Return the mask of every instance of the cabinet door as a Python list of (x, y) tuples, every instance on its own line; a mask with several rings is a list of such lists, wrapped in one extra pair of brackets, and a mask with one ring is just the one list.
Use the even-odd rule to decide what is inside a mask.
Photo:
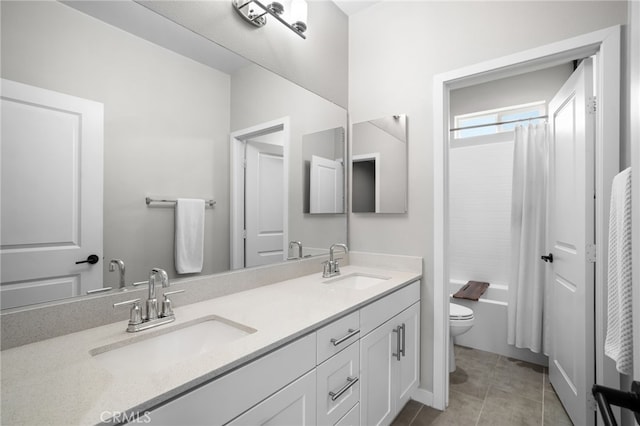
[(315, 369), (273, 395), (232, 421), (228, 425), (240, 426), (289, 425), (310, 426), (315, 425), (316, 413), (316, 373)]
[(390, 424), (395, 415), (394, 399), (392, 391), (392, 382), (395, 368), (394, 364), (398, 362), (393, 354), (397, 351), (397, 339), (391, 322), (387, 322), (361, 339), (360, 353), (361, 359), (361, 383), (360, 387), (361, 395), (361, 424), (369, 426)]
[(392, 320), (392, 325), (401, 325), (401, 357), (400, 361), (396, 363), (397, 371), (395, 375), (397, 388), (394, 392), (396, 396), (396, 405), (398, 411), (408, 402), (414, 390), (418, 387), (419, 381), (420, 328), (419, 320), (420, 316), (420, 308), (419, 303), (416, 303)]

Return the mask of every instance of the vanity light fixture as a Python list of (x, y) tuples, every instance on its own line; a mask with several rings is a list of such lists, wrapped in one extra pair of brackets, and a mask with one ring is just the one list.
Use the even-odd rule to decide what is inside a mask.
[[(260, 0), (231, 0), (234, 8), (243, 18), (246, 21), (257, 27), (261, 27), (265, 25), (267, 21), (267, 14), (273, 17), (302, 38), (306, 39), (304, 33), (307, 28), (307, 4), (305, 0), (292, 0), (288, 2), (286, 0), (274, 1), (266, 5)], [(289, 3), (289, 8), (285, 8), (285, 2)]]

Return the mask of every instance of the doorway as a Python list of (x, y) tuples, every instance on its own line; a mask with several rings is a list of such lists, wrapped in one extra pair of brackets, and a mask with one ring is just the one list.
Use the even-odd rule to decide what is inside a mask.
[(599, 105), (595, 115), (598, 129), (596, 133), (595, 184), (596, 205), (595, 214), (595, 239), (600, 246), (596, 247), (595, 342), (596, 382), (605, 384), (608, 379), (602, 367), (604, 363), (604, 294), (602, 289), (606, 279), (605, 247), (601, 244), (606, 240), (608, 229), (608, 205), (611, 181), (618, 170), (620, 113), (619, 108), (620, 86), (620, 25), (538, 48), (450, 72), (436, 76), (434, 84), (434, 292), (434, 352), (433, 362), (434, 380), (433, 407), (444, 410), (448, 404), (448, 367), (449, 311), (449, 269), (449, 160), (448, 156), (449, 116), (449, 98), (451, 90), (533, 70), (547, 67), (593, 55), (597, 56), (598, 91)]
[(231, 233), (231, 270), (280, 262), (286, 259), (288, 238), (288, 195), (289, 121), (287, 117), (262, 124), (231, 133), (231, 200), (230, 211)]

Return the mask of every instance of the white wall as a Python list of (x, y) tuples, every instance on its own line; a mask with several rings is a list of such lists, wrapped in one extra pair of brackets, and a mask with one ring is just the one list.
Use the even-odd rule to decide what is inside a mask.
[(229, 76), (136, 37), (57, 2), (10, 2), (2, 1), (2, 77), (28, 84), (101, 102), (105, 104), (104, 131), (104, 270), (108, 285), (117, 284), (117, 273), (107, 273), (108, 259), (117, 258), (125, 260), (128, 282), (147, 280), (151, 267), (162, 267), (175, 276), (173, 249), (174, 216), (172, 208), (148, 208), (144, 201), (146, 195), (176, 197), (215, 198), (219, 206), (206, 212), (204, 274), (227, 270), (229, 262), (228, 238), (228, 149), (230, 86)]
[(490, 59), (506, 55), (610, 26), (627, 22), (627, 2), (605, 1), (584, 1), (551, 2), (535, 1), (500, 2), (470, 2), (395, 1), (378, 3), (350, 17), (349, 26), (349, 109), (352, 123), (401, 112), (407, 114), (410, 121), (408, 142), (409, 158), (408, 170), (409, 184), (408, 213), (404, 215), (350, 215), (350, 246), (355, 250), (423, 256), (425, 260), (422, 294), (422, 389), (433, 390), (432, 372), (433, 350), (433, 255), (432, 240), (433, 207), (432, 88), (434, 75)]
[(513, 132), (509, 132), (510, 141), (456, 148), (450, 150), (450, 276), (452, 280), (464, 280), (486, 281), (492, 284), (508, 285), (511, 248), (511, 203), (513, 151)]

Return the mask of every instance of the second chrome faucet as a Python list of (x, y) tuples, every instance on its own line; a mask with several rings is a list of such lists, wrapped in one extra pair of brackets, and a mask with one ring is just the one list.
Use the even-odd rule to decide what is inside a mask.
[(329, 260), (323, 263), (323, 278), (329, 278), (335, 276), (340, 275), (340, 272), (338, 260), (334, 258), (334, 252), (335, 248), (342, 248), (345, 253), (348, 253), (348, 247), (344, 244), (332, 244), (329, 250)]

